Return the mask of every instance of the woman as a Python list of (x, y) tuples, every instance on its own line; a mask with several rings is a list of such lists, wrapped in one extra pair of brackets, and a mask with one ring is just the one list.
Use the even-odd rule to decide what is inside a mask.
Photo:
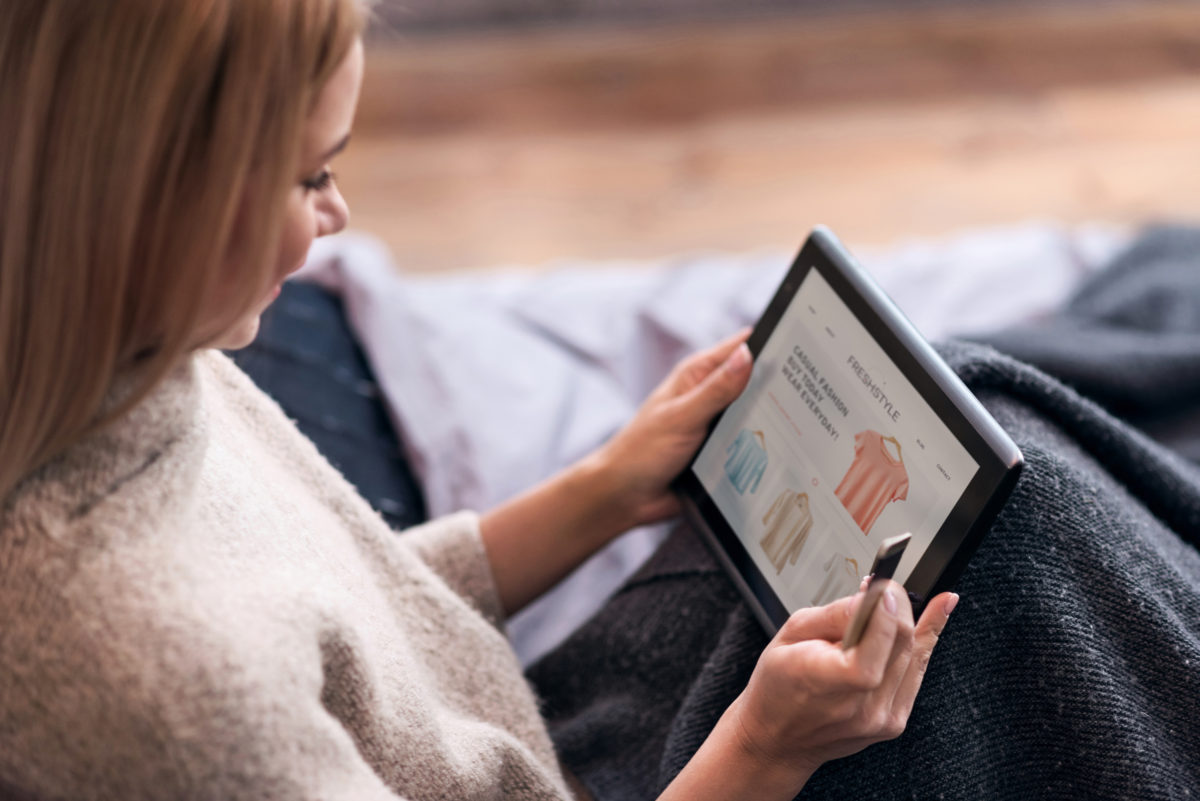
[[(587, 460), (481, 519), (465, 512), (396, 537), (263, 394), (213, 348), (239, 348), (253, 339), (260, 316), (316, 237), (339, 231), (349, 215), (328, 166), (347, 142), (361, 79), (364, 9), (357, 0), (187, 0), (183, 2), (7, 0), (0, 8), (0, 492), (0, 784), (8, 796), (43, 798), (565, 798), (571, 794), (534, 701), (503, 635), (501, 622), (622, 531), (676, 512), (667, 486), (701, 439), (708, 420), (744, 388), (751, 362), (741, 334), (679, 365), (622, 433)], [(752, 679), (663, 797), (791, 799), (819, 765), (901, 732), (955, 595), (935, 598), (916, 626), (903, 591), (892, 584), (861, 645), (847, 653), (837, 647), (854, 599), (796, 614), (765, 650)]]

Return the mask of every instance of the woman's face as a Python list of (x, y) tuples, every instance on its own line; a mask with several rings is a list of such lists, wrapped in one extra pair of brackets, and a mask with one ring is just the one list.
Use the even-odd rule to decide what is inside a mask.
[(347, 144), (361, 85), (363, 72), (363, 47), (358, 41), (324, 87), (305, 126), (302, 149), (302, 171), (290, 193), (275, 272), (277, 280), (270, 291), (253, 310), (209, 344), (224, 349), (242, 348), (250, 344), (257, 334), (261, 314), (279, 294), (282, 281), (302, 266), (314, 239), (342, 231), (348, 222), (349, 210), (333, 179), (329, 163)]

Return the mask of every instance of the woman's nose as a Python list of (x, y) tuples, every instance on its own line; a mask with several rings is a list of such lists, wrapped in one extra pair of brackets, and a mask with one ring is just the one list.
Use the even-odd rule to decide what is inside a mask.
[(320, 211), (320, 216), (318, 236), (326, 236), (338, 233), (347, 227), (350, 215), (348, 205), (340, 191), (335, 185), (326, 195)]

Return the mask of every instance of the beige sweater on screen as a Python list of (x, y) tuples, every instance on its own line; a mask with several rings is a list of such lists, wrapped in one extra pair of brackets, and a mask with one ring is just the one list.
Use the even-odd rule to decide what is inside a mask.
[(5, 506), (0, 526), (0, 795), (52, 799), (323, 799), (539, 799), (568, 797), (543, 721), (501, 630), (501, 613), (474, 515), (459, 514), (399, 536), (390, 530), (271, 402), (225, 357), (210, 351), (196, 356), (120, 422), (76, 447), (21, 485)]

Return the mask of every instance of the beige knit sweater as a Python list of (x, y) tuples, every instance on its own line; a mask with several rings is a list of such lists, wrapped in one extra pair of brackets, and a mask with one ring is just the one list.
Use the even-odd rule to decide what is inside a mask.
[(515, 799), (568, 798), (544, 724), (501, 629), (501, 614), (474, 515), (460, 514), (396, 536), (264, 395), (223, 356), (209, 351), (192, 359), (127, 416), (25, 481), (6, 504), (0, 526), (0, 794), (60, 799)]

